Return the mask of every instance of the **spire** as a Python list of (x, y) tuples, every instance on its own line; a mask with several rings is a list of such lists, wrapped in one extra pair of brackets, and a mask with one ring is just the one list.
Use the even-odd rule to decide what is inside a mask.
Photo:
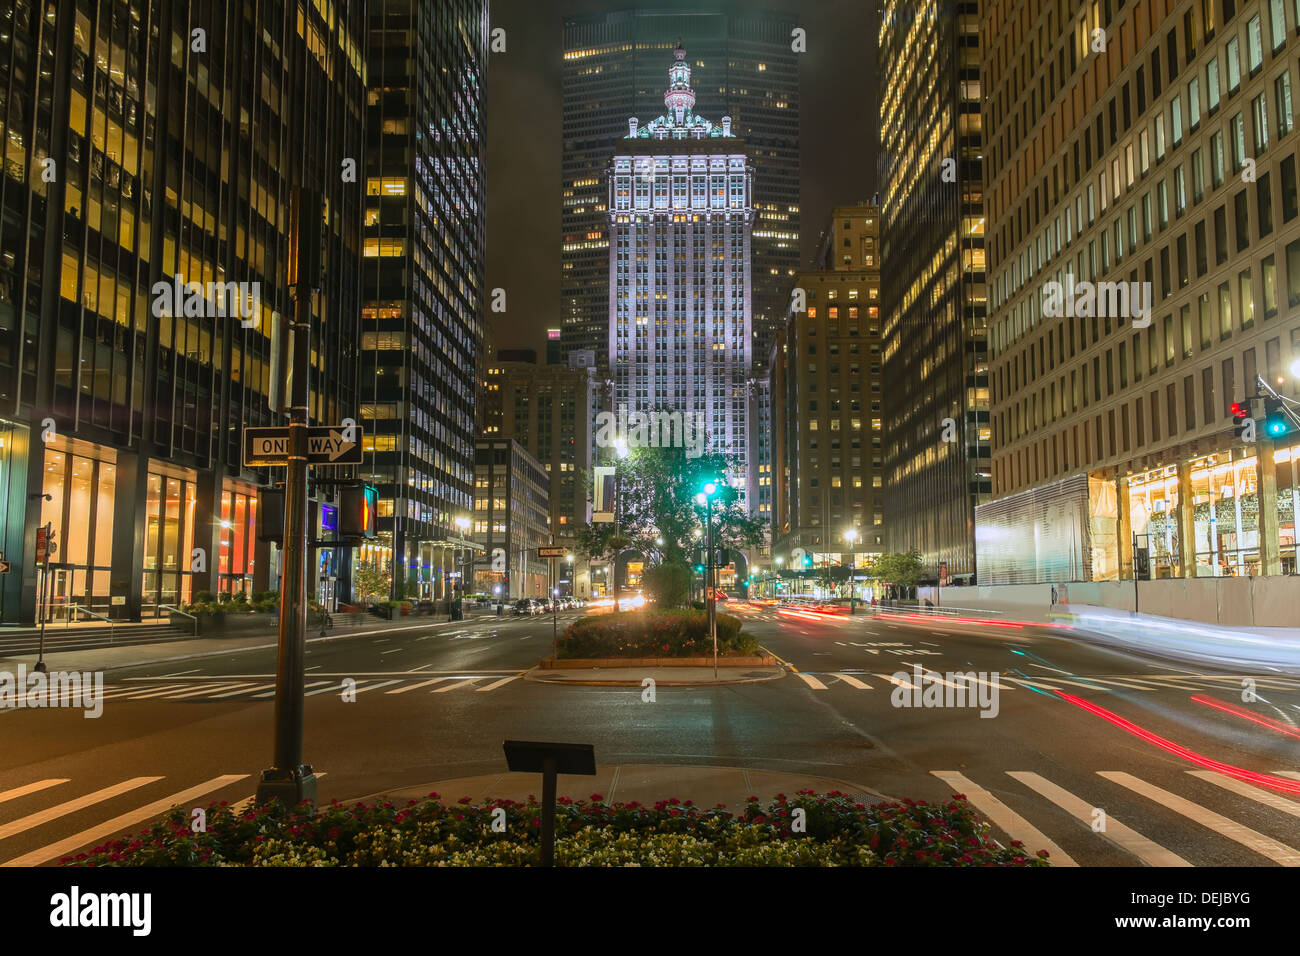
[(680, 126), (685, 125), (687, 115), (692, 111), (696, 101), (695, 95), (690, 83), (690, 68), (685, 59), (686, 55), (680, 37), (675, 52), (675, 59), (669, 74), (670, 83), (665, 95), (665, 106), (676, 125)]

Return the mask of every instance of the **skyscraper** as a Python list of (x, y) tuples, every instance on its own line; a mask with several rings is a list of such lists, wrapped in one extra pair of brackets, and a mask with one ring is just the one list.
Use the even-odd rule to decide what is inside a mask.
[(273, 550), (253, 534), (260, 492), (270, 473), (241, 465), (242, 426), (279, 424), (273, 337), (278, 321), (294, 309), (287, 281), (290, 205), (300, 186), (322, 191), (326, 206), (323, 282), (312, 304), (311, 419), (331, 423), (357, 414), (356, 345), (360, 290), (361, 196), (339, 173), (345, 160), (363, 154), (363, 25), (359, 8), (297, 2), (239, 9), (169, 0), (46, 4), (17, 0), (7, 4), (0, 36), (0, 140), (8, 145), (0, 191), (0, 485), (0, 543), (15, 572), (2, 577), (4, 618), (31, 621), (36, 609), (35, 528), (49, 523), (59, 545), (48, 588), (57, 607), (76, 605), (123, 619), (153, 616), (204, 591), (239, 595), (274, 583)]
[(918, 550), (930, 574), (966, 579), (975, 572), (974, 507), (990, 494), (988, 383), (980, 79), (979, 2), (888, 0), (882, 6), (880, 33), (881, 144), (879, 181), (883, 188), (881, 242), (884, 357), (886, 502), (888, 551)]
[(362, 552), (367, 563), (391, 568), (394, 592), (434, 599), (447, 598), (457, 553), (465, 544), (456, 522), (471, 517), (474, 464), (476, 370), (483, 344), (484, 230), (484, 74), (487, 56), (487, 15), (484, 0), (452, 0), (435, 4), (409, 0), (377, 0), (370, 4), (368, 67), (369, 93), (362, 321), (362, 409), (366, 430), (366, 462), (361, 474), (378, 487), (378, 540)]
[(677, 47), (668, 76), (664, 114), (642, 126), (634, 116), (626, 120), (626, 135), (609, 164), (609, 211), (608, 301), (611, 318), (608, 336), (616, 407), (643, 413), (662, 410), (680, 414), (681, 430), (704, 428), (709, 449), (736, 457), (737, 469), (732, 481), (743, 489), (752, 476), (748, 467), (749, 378), (751, 369), (751, 233), (754, 221), (752, 167), (726, 116), (717, 124), (694, 112), (695, 98), (685, 49)]
[(664, 67), (679, 39), (690, 52), (690, 65), (704, 81), (695, 91), (699, 113), (712, 117), (731, 116), (734, 131), (745, 140), (754, 170), (753, 291), (753, 329), (760, 363), (765, 360), (770, 331), (783, 320), (790, 277), (799, 266), (800, 167), (798, 54), (792, 52), (793, 15), (758, 9), (732, 15), (707, 10), (628, 10), (606, 14), (568, 17), (564, 26), (564, 139), (562, 165), (562, 323), (564, 349), (594, 349), (602, 375), (608, 374), (608, 256), (606, 163), (626, 131), (626, 117), (657, 114), (662, 99)]

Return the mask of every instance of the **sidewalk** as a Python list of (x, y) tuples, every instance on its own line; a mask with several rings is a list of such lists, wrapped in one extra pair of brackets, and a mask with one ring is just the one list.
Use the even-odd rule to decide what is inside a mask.
[(713, 667), (614, 667), (569, 669), (533, 668), (524, 675), (525, 680), (539, 683), (600, 686), (641, 686), (646, 677), (652, 679), (657, 686), (695, 686), (761, 682), (779, 679), (787, 674), (785, 668), (778, 666), (763, 666), (747, 667), (719, 666), (716, 678)]
[[(253, 650), (278, 647), (276, 635), (259, 633), (240, 637), (208, 637), (143, 644), (46, 653), (45, 660), (49, 671), (109, 671), (126, 667), (183, 661)], [(372, 635), (381, 635), (398, 631), (462, 625), (468, 621), (449, 622), (425, 617), (418, 623), (408, 623), (409, 618), (391, 622), (377, 619), (363, 627), (334, 629), (321, 638), (314, 629), (308, 628), (307, 644)], [(30, 668), (37, 656), (33, 653), (0, 657), (0, 670), (11, 670), (19, 664), (25, 664)]]
[[(587, 800), (599, 793), (605, 803), (636, 801), (648, 805), (672, 798), (690, 800), (701, 807), (712, 807), (720, 803), (733, 811), (741, 810), (751, 795), (767, 801), (781, 794), (792, 796), (798, 791), (810, 789), (820, 793), (838, 790), (867, 804), (896, 799), (864, 785), (828, 777), (800, 773), (679, 765), (627, 765), (597, 766), (596, 776), (559, 775), (556, 796)], [(526, 800), (530, 795), (541, 796), (540, 774), (506, 772), (444, 780), (360, 798), (369, 802), (377, 796), (386, 796), (395, 802), (426, 798), (430, 792), (437, 792), (444, 803), (451, 803), (467, 796), (475, 803), (487, 799)]]

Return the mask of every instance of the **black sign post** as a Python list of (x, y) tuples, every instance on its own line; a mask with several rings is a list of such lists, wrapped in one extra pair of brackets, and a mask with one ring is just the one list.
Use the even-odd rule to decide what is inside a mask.
[(557, 791), (557, 777), (559, 773), (594, 776), (596, 772), (593, 745), (505, 740), (503, 746), (510, 772), (540, 772), (543, 776), (542, 807), (540, 842), (541, 866), (548, 867), (554, 866), (555, 814)]

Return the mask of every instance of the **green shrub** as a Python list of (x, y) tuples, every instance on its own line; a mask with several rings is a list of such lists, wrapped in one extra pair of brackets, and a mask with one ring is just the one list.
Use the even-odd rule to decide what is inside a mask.
[(216, 603), (216, 596), (212, 591), (200, 591), (195, 594), (195, 604), (211, 604)]
[[(707, 614), (696, 611), (645, 610), (581, 618), (567, 628), (558, 645), (559, 658), (624, 657), (680, 657), (712, 654), (713, 645), (708, 632)], [(740, 619), (720, 612), (717, 616), (718, 653), (736, 656), (748, 656), (758, 653), (757, 639), (743, 632)]]
[(647, 595), (655, 600), (656, 604), (662, 608), (676, 608), (686, 604), (690, 596), (693, 574), (689, 566), (678, 562), (667, 562), (652, 566), (642, 575), (642, 582)]

